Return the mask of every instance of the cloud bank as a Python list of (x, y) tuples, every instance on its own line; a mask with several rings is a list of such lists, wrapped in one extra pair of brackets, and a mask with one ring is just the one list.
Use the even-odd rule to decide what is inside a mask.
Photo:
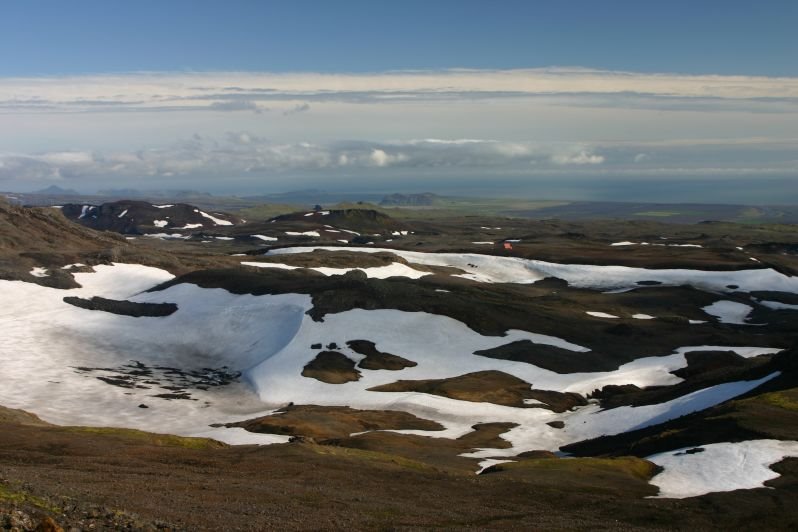
[(557, 97), (570, 97), (581, 105), (606, 106), (628, 105), (633, 106), (696, 106), (729, 108), (730, 103), (742, 109), (759, 110), (790, 108), (798, 112), (798, 78), (782, 78), (747, 76), (648, 74), (594, 70), (578, 68), (545, 68), (547, 69), (409, 71), (357, 74), (292, 73), (146, 73), (29, 78), (6, 78), (0, 81), (0, 110), (7, 112), (55, 111), (70, 112), (150, 110), (155, 111), (189, 111), (203, 109), (223, 111), (260, 111), (270, 102), (285, 102), (280, 107), (283, 112), (300, 112), (306, 110), (309, 102), (390, 102)]
[(140, 73), (62, 77), (0, 78), (0, 179), (9, 189), (69, 179), (71, 187), (168, 186), (179, 181), (200, 189), (282, 190), (289, 186), (334, 186), (347, 179), (383, 189), (412, 182), (437, 182), (455, 189), (463, 179), (493, 184), (508, 180), (622, 180), (652, 183), (678, 179), (734, 178), (742, 196), (770, 176), (798, 180), (798, 78), (631, 73), (572, 68), (516, 70), (455, 70), (387, 72), (360, 74), (199, 72), (195, 73)]

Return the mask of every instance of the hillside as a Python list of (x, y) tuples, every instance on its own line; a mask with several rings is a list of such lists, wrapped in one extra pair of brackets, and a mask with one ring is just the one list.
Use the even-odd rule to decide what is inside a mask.
[(164, 204), (158, 205), (142, 201), (124, 200), (100, 205), (82, 204), (66, 204), (61, 207), (61, 211), (67, 218), (87, 227), (103, 231), (112, 231), (125, 234), (163, 233), (230, 226), (241, 222), (239, 218), (223, 213), (207, 213), (194, 206), (187, 204)]
[[(772, 528), (791, 528), (798, 516), (784, 507), (798, 490), (798, 436), (795, 425), (798, 288), (794, 232), (787, 226), (694, 225), (540, 222), (482, 217), (399, 221), (374, 210), (301, 211), (263, 221), (203, 228), (191, 239), (127, 238), (68, 221), (58, 210), (1, 206), (2, 250), (10, 268), (2, 273), (4, 349), (0, 362), (0, 406), (32, 413), (2, 410), (0, 512), (12, 499), (34, 520), (48, 516), (69, 524), (87, 518), (61, 508), (63, 497), (77, 496), (80, 513), (96, 507), (94, 524), (108, 526), (109, 514), (142, 529), (162, 520), (174, 528), (262, 528), (273, 519), (285, 519), (285, 529), (310, 526), (298, 509), (314, 501), (313, 523), (362, 528), (387, 526), (399, 517), (407, 527), (432, 526), (593, 528), (612, 516), (625, 528), (709, 526), (741, 527), (756, 517)], [(92, 220), (124, 219), (137, 206), (130, 202), (79, 211)], [(194, 210), (150, 205), (176, 226)], [(101, 471), (112, 471), (120, 486), (112, 493), (103, 488)], [(742, 457), (748, 457), (737, 475), (726, 474)], [(141, 491), (141, 473), (156, 477)], [(264, 492), (276, 493), (273, 504), (262, 502)]]

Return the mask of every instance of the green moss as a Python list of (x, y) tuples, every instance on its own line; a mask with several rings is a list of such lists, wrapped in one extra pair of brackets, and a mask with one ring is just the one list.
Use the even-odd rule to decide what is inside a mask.
[(0, 484), (0, 502), (9, 503), (18, 505), (27, 504), (49, 511), (54, 512), (58, 510), (57, 508), (47, 503), (45, 500), (20, 490), (16, 490), (7, 485)]
[(774, 392), (763, 394), (752, 399), (754, 401), (759, 401), (788, 410), (798, 411), (798, 390), (794, 389), (780, 392)]
[(649, 461), (634, 457), (620, 457), (618, 458), (575, 458), (553, 459), (535, 459), (504, 463), (497, 466), (497, 470), (536, 470), (550, 472), (558, 472), (564, 474), (583, 473), (621, 473), (647, 482), (657, 471), (657, 466)]
[(226, 444), (209, 438), (203, 438), (187, 437), (172, 435), (151, 433), (132, 429), (104, 427), (65, 427), (64, 430), (77, 433), (116, 437), (132, 441), (151, 444), (156, 446), (175, 447), (204, 450), (207, 449), (219, 449), (227, 446)]
[(423, 463), (396, 455), (367, 450), (350, 448), (309, 444), (307, 447), (319, 454), (353, 459), (392, 464), (401, 467), (421, 471), (433, 471), (435, 468)]
[(668, 217), (678, 215), (683, 213), (672, 211), (645, 211), (641, 212), (632, 213), (636, 216), (662, 217)]

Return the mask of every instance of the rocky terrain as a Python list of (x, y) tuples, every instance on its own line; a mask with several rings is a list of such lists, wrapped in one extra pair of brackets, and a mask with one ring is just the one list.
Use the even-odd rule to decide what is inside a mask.
[[(798, 491), (798, 341), (798, 233), (793, 226), (600, 221), (585, 223), (478, 216), (397, 220), (375, 210), (317, 209), (251, 221), (191, 207), (120, 202), (101, 206), (32, 209), (0, 205), (0, 237), (3, 340), (0, 373), (0, 525), (20, 529), (104, 529), (421, 528), (795, 528), (798, 515), (789, 503)], [(182, 238), (159, 236), (155, 215)]]

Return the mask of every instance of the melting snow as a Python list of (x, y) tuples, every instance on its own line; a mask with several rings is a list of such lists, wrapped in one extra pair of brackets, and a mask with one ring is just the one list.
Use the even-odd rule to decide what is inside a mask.
[(190, 224), (190, 223), (178, 229), (182, 229), (186, 230), (191, 229), (201, 228), (203, 227), (203, 223), (198, 223)]
[(296, 232), (290, 231), (286, 231), (285, 234), (291, 236), (306, 236), (319, 237), (321, 236), (319, 232), (315, 231)]
[(586, 311), (586, 314), (595, 317), (611, 319), (617, 319), (620, 317), (615, 315), (602, 312), (590, 311)]
[[(314, 270), (327, 276), (338, 275), (342, 275), (350, 271), (356, 270), (363, 271), (370, 278), (374, 278), (383, 279), (396, 276), (416, 279), (430, 274), (430, 272), (425, 272), (414, 269), (402, 263), (393, 263), (385, 266), (366, 268), (342, 268), (320, 267), (312, 267), (307, 269)], [(256, 262), (242, 262), (241, 265), (269, 268), (294, 269), (299, 269), (300, 267), (283, 264)]]
[(515, 460), (503, 459), (487, 459), (480, 461), (478, 465), (480, 469), (475, 473), (478, 475), (482, 474), (488, 467), (498, 464), (504, 463), (515, 462)]
[(118, 218), (122, 218), (127, 214), (128, 210), (129, 209), (125, 209), (123, 212), (118, 215)]
[[(98, 379), (91, 373), (78, 373), (75, 367), (119, 367), (135, 359), (149, 366), (161, 365), (186, 369), (227, 366), (235, 371), (254, 366), (290, 342), (311, 304), (307, 295), (238, 296), (219, 289), (205, 290), (192, 285), (179, 285), (162, 292), (146, 293), (142, 291), (173, 278), (167, 271), (142, 266), (118, 264), (95, 266), (95, 272), (73, 274), (82, 288), (57, 290), (17, 281), (0, 281), (3, 304), (0, 308), (0, 327), (3, 331), (0, 362), (3, 385), (0, 389), (0, 405), (28, 410), (55, 424), (124, 427), (191, 436), (209, 436), (230, 443), (271, 443), (288, 439), (228, 429), (209, 430), (210, 424), (251, 418), (272, 412), (274, 408), (259, 401), (245, 383), (234, 383), (205, 390), (191, 389), (193, 400), (168, 400), (152, 396), (170, 391), (154, 385), (149, 389), (115, 387)], [(178, 304), (178, 312), (164, 318), (136, 318), (77, 308), (62, 301), (65, 294), (83, 297), (99, 296), (145, 302), (172, 302)], [(147, 404), (152, 408), (140, 409), (138, 404)]]
[(636, 319), (645, 320), (655, 319), (655, 317), (647, 314), (642, 313), (638, 313), (633, 315), (632, 318)]
[(143, 236), (149, 237), (165, 239), (186, 239), (190, 238), (190, 236), (177, 233), (167, 234), (169, 233), (150, 233)]
[(722, 492), (763, 487), (765, 482), (780, 476), (769, 467), (787, 457), (798, 456), (798, 442), (764, 439), (746, 441), (735, 443), (717, 443), (665, 452), (646, 458), (665, 469), (649, 481), (660, 489), (659, 498), (681, 498), (697, 496), (714, 492)]
[(251, 262), (241, 262), (242, 265), (263, 268), (270, 268), (290, 270), (301, 269), (300, 267), (277, 263)]
[(744, 304), (731, 301), (724, 301), (718, 301), (708, 306), (702, 308), (703, 311), (717, 318), (721, 323), (747, 325), (747, 318), (753, 308)]
[(30, 275), (34, 276), (35, 277), (48, 277), (49, 275), (46, 268), (40, 267), (35, 267), (30, 271)]
[[(172, 204), (164, 204), (162, 205), (152, 205), (153, 207), (161, 209), (166, 208), (170, 208), (175, 206)], [(195, 212), (197, 212), (196, 209)]]
[[(481, 282), (533, 283), (546, 277), (555, 277), (566, 280), (572, 287), (611, 290), (639, 288), (639, 281), (658, 281), (664, 286), (689, 285), (699, 289), (722, 292), (728, 291), (727, 285), (739, 285), (738, 291), (778, 291), (798, 293), (798, 278), (785, 275), (772, 269), (764, 269), (729, 271), (717, 271), (682, 269), (651, 269), (620, 266), (607, 266), (560, 264), (514, 257), (502, 257), (471, 253), (427, 253), (397, 250), (385, 248), (341, 247), (308, 246), (271, 250), (269, 254), (283, 254), (311, 252), (315, 249), (368, 252), (391, 252), (413, 263), (456, 267), (469, 272), (460, 276)], [(469, 263), (478, 267), (473, 269)]]
[[(74, 274), (82, 288), (57, 290), (17, 281), (0, 281), (0, 328), (4, 333), (2, 340), (0, 404), (29, 410), (56, 424), (121, 426), (186, 435), (203, 435), (234, 443), (286, 441), (284, 437), (248, 434), (230, 429), (209, 430), (208, 425), (264, 415), (289, 402), (405, 411), (443, 424), (445, 431), (403, 431), (437, 437), (458, 437), (471, 431), (474, 424), (484, 422), (514, 422), (520, 425), (502, 436), (514, 446), (509, 449), (479, 449), (468, 455), (478, 458), (498, 458), (533, 449), (557, 449), (564, 444), (659, 423), (722, 402), (759, 386), (778, 373), (756, 380), (721, 384), (660, 404), (601, 411), (597, 404), (558, 414), (542, 408), (515, 408), (487, 403), (473, 403), (413, 392), (370, 392), (367, 388), (402, 380), (448, 378), (472, 372), (499, 369), (543, 389), (584, 394), (608, 384), (667, 385), (682, 381), (670, 372), (686, 365), (685, 352), (711, 350), (732, 350), (746, 357), (775, 352), (779, 349), (706, 346), (682, 347), (669, 356), (641, 358), (608, 372), (558, 374), (526, 363), (496, 360), (471, 354), (521, 340), (582, 352), (589, 350), (565, 339), (513, 329), (500, 336), (483, 336), (455, 319), (421, 312), (356, 309), (324, 316), (324, 321), (316, 322), (306, 312), (312, 308), (311, 296), (295, 294), (252, 296), (182, 284), (155, 293), (142, 292), (173, 277), (168, 272), (140, 265), (95, 266), (95, 272)], [(242, 372), (256, 393), (243, 383), (190, 392), (197, 401), (159, 399), (152, 396), (162, 390), (119, 388), (75, 372), (73, 367), (117, 367), (132, 360), (180, 368), (227, 367)], [(345, 344), (356, 337), (374, 341), (378, 349), (418, 362), (400, 373), (364, 370), (360, 381), (333, 385), (300, 376), (302, 369), (317, 353), (307, 347), (317, 342)], [(64, 295), (176, 303), (179, 311), (165, 318), (138, 318), (76, 308), (61, 301)], [(527, 273), (526, 261), (494, 261), (483, 255), (465, 255), (464, 266), (476, 270), (496, 268), (492, 275), (510, 276), (505, 264)], [(406, 269), (425, 275), (405, 265), (363, 269), (368, 275)], [(341, 351), (357, 362), (363, 357), (342, 346)], [(256, 267), (295, 268), (287, 265), (255, 263)], [(428, 254), (434, 260), (452, 262), (448, 255)], [(547, 426), (550, 421), (564, 421), (563, 430)], [(158, 408), (138, 409), (141, 402)]]
[(758, 303), (768, 308), (775, 310), (798, 310), (798, 304), (788, 304), (780, 302), (764, 300), (759, 300)]
[(252, 237), (257, 238), (264, 241), (277, 241), (278, 239), (279, 238), (263, 235), (257, 234), (255, 235), (251, 235)]
[(233, 225), (233, 223), (229, 221), (215, 217), (202, 211), (198, 211), (200, 215), (211, 220), (212, 221), (217, 225), (229, 226)]
[(154, 226), (161, 228), (165, 227), (168, 223), (168, 221), (166, 220), (154, 220), (153, 223)]

